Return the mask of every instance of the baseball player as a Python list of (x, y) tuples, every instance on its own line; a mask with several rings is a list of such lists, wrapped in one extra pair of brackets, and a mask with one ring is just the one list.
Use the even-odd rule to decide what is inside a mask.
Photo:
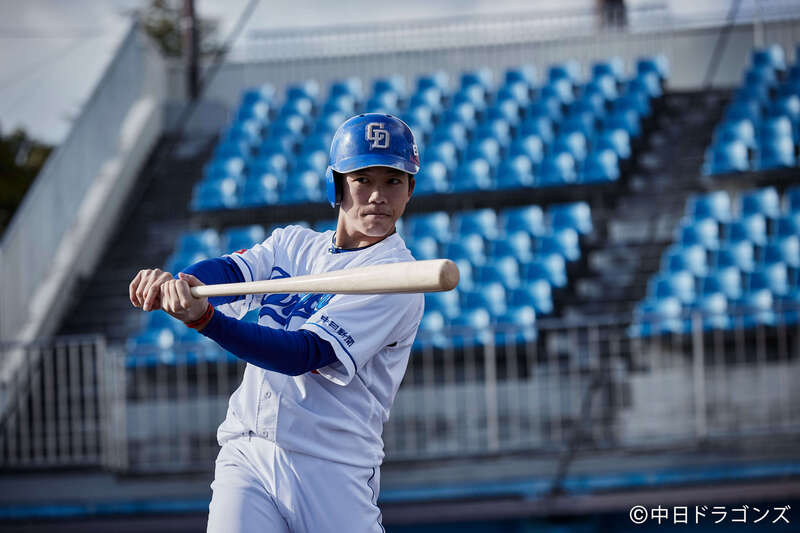
[[(334, 135), (326, 177), (327, 196), (332, 206), (339, 207), (336, 230), (319, 233), (296, 225), (277, 229), (267, 239), (252, 248), (191, 265), (177, 276), (158, 270), (141, 270), (129, 285), (131, 303), (148, 311), (163, 309), (248, 363), (241, 384), (230, 398), (227, 414), (216, 435), (221, 447), (216, 463), (208, 525), (208, 532), (383, 532), (377, 501), (383, 452), (382, 429), (407, 366), (410, 351), (423, 311), (424, 297), (420, 294), (352, 295), (319, 294), (279, 294), (194, 299), (189, 287), (210, 283), (240, 282), (305, 275), (347, 268), (414, 260), (394, 228), (413, 192), (420, 161), (413, 135), (407, 124), (388, 114), (363, 114), (348, 119)], [(250, 309), (260, 308), (258, 324), (240, 321)]]

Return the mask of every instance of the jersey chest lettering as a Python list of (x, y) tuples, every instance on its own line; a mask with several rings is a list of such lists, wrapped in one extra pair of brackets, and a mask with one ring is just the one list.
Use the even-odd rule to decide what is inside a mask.
[[(333, 295), (329, 294), (287, 294), (267, 294), (262, 297), (259, 317), (268, 316), (279, 325), (284, 327), (288, 325), (293, 317), (308, 319), (312, 314), (326, 305)], [(284, 269), (277, 266), (273, 268), (269, 279), (281, 279), (291, 277)]]

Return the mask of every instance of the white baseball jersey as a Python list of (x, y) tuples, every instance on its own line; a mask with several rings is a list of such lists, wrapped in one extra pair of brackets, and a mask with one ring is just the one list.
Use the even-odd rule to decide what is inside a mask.
[[(242, 383), (231, 397), (226, 418), (219, 428), (217, 436), (220, 444), (252, 432), (275, 443), (284, 449), (360, 467), (372, 467), (380, 464), (384, 456), (381, 434), (395, 396), (406, 369), (412, 344), (423, 313), (424, 299), (422, 294), (345, 295), (294, 294), (251, 295), (242, 300), (219, 306), (217, 310), (240, 319), (251, 309), (260, 308), (258, 324), (285, 330), (307, 329), (331, 344), (339, 361), (316, 371), (293, 377), (247, 364)], [(396, 233), (371, 246), (353, 250), (337, 250), (332, 246), (334, 231), (320, 233), (298, 226), (275, 229), (269, 238), (248, 250), (230, 255), (239, 267), (246, 281), (282, 278), (364, 266), (414, 260), (401, 237)]]

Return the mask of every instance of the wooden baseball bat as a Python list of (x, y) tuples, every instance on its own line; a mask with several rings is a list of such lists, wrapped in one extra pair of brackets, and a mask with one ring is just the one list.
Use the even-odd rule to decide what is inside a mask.
[(359, 294), (410, 293), (449, 291), (457, 286), (459, 279), (459, 272), (455, 263), (448, 259), (425, 260), (376, 265), (287, 278), (238, 283), (208, 285), (192, 287), (190, 292), (196, 297), (206, 297), (277, 293)]

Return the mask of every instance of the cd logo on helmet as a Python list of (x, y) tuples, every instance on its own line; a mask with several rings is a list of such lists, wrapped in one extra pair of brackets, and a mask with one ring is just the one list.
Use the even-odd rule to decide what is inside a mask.
[(390, 136), (388, 130), (383, 129), (385, 124), (382, 122), (372, 122), (366, 125), (365, 136), (366, 140), (371, 141), (370, 150), (374, 148), (380, 148), (384, 149), (389, 147)]

